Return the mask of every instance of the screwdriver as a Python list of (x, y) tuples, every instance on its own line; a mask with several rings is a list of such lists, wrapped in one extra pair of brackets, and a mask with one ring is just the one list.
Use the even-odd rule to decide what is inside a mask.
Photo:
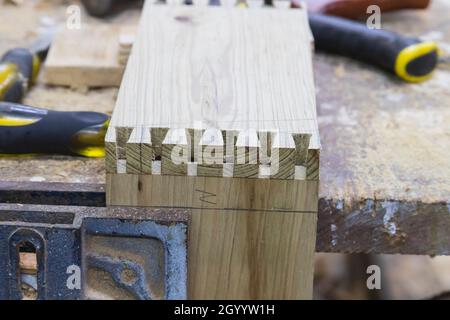
[(41, 35), (37, 41), (27, 48), (15, 48), (8, 51), (0, 58), (0, 101), (20, 102), (28, 89), (36, 79), (40, 69), (41, 63), (45, 58), (48, 52), (51, 42), (53, 38), (54, 30), (50, 29)]
[(316, 49), (345, 56), (365, 62), (382, 68), (396, 75), (400, 78), (408, 82), (421, 82), (429, 79), (439, 63), (439, 48), (435, 42), (423, 42), (419, 39), (411, 38), (392, 32), (384, 30), (370, 29), (364, 24), (342, 18), (315, 13), (309, 13), (309, 22), (314, 38)]
[(109, 117), (105, 114), (94, 112), (67, 112), (48, 110), (10, 102), (0, 102), (0, 154), (56, 154), (71, 155), (91, 157), (104, 157), (105, 153), (104, 144), (104, 139), (109, 123)]

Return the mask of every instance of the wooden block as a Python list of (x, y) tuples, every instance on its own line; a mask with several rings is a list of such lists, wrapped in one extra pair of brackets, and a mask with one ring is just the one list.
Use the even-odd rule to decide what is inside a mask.
[[(119, 86), (121, 82), (124, 70), (131, 48), (129, 42), (122, 45), (122, 52), (121, 54), (120, 37), (123, 28), (129, 35), (135, 27), (126, 26), (122, 27), (98, 24), (92, 25), (83, 23), (80, 29), (70, 29), (62, 27), (59, 32), (55, 37), (45, 63), (43, 80), (46, 84), (55, 85), (68, 86), (76, 88), (85, 87), (102, 87)], [(126, 38), (123, 34), (121, 38)], [(128, 40), (130, 42), (131, 35)]]
[[(221, 7), (175, 5), (155, 5), (147, 1), (144, 6), (140, 26), (124, 76), (111, 122), (117, 133), (116, 152), (117, 172), (107, 173), (107, 204), (113, 205), (186, 208), (192, 216), (189, 232), (189, 298), (260, 299), (295, 299), (312, 297), (313, 266), (318, 199), (318, 153), (308, 151), (320, 149), (316, 112), (311, 50), (311, 35), (305, 10), (272, 9), (256, 6), (242, 11), (229, 2)], [(151, 144), (154, 154), (151, 173), (123, 174), (123, 140), (127, 133), (123, 128), (142, 128), (151, 129)], [(139, 170), (137, 149), (140, 153), (142, 169), (142, 150), (135, 145), (133, 133), (126, 150), (128, 173)], [(273, 170), (276, 160), (279, 170)]]
[(308, 151), (310, 143), (311, 135), (309, 134), (298, 134), (294, 133), (293, 138), (295, 142), (295, 147), (296, 151), (295, 158), (295, 164), (299, 166), (305, 166), (307, 159)]

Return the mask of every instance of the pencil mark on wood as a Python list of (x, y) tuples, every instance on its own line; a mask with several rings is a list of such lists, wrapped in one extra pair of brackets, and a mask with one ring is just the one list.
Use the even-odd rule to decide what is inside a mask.
[(215, 198), (217, 195), (213, 193), (207, 191), (196, 189), (195, 190), (196, 192), (200, 192), (202, 194), (199, 196), (199, 200), (202, 202), (208, 203), (214, 205), (218, 204), (217, 203), (212, 201), (209, 201), (208, 198), (214, 198), (210, 200), (216, 199)]

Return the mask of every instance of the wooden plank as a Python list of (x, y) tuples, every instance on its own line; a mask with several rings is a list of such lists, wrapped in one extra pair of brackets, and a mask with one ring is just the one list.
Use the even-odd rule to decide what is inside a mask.
[(450, 206), (446, 203), (427, 203), (369, 199), (360, 201), (352, 201), (324, 199), (320, 199), (319, 207), (316, 250), (320, 252), (363, 253), (408, 254), (442, 255), (450, 255), (450, 236), (448, 232), (450, 225)]
[(153, 159), (153, 149), (151, 143), (151, 139), (150, 128), (135, 128), (132, 132), (128, 141), (126, 145), (126, 172), (132, 174), (151, 174), (151, 166)]
[(92, 26), (88, 24), (83, 23), (80, 29), (69, 29), (64, 27), (56, 36), (53, 42), (45, 63), (44, 74), (43, 80), (46, 84), (55, 85), (68, 86), (76, 88), (91, 87), (102, 87), (119, 86), (121, 82), (125, 66), (131, 51), (135, 27), (129, 26), (117, 27), (119, 26), (97, 24)]
[[(307, 154), (320, 147), (317, 125), (311, 57), (311, 41), (305, 10), (255, 8), (242, 10), (231, 7), (204, 7), (172, 5), (154, 5), (146, 1), (136, 41), (125, 74), (111, 122), (116, 132), (116, 171), (107, 175), (107, 205), (163, 207), (189, 209), (192, 214), (189, 242), (190, 253), (189, 298), (260, 299), (288, 299), (311, 298), (318, 197), (318, 175), (307, 176)], [(139, 172), (139, 156), (142, 162), (142, 151), (139, 147), (138, 128), (150, 128), (152, 145), (155, 155), (151, 175)], [(296, 174), (298, 163), (304, 167), (304, 174)]]
[[(257, 158), (260, 144), (256, 135), (260, 132), (282, 131), (282, 134), (292, 134), (296, 143), (296, 165), (304, 164), (308, 149), (316, 150), (320, 148), (315, 107), (315, 97), (311, 58), (311, 41), (305, 10), (276, 9), (272, 10), (257, 8), (242, 10), (231, 7), (204, 7), (171, 5), (159, 6), (148, 4), (144, 8), (140, 29), (125, 75), (111, 123), (112, 128), (141, 127), (195, 130), (213, 129), (228, 132), (235, 132), (242, 137), (233, 143), (252, 142), (252, 146), (241, 145), (252, 155), (256, 152), (256, 163), (234, 164), (233, 168), (235, 177), (259, 177), (258, 165), (266, 160)], [(245, 136), (251, 130), (253, 139), (247, 141)], [(214, 175), (220, 174), (216, 170), (212, 170)], [(283, 178), (274, 174), (271, 178)], [(226, 151), (225, 158), (232, 156)], [(118, 159), (123, 159), (120, 151)], [(149, 83), (153, 89), (148, 91)], [(200, 173), (205, 174), (200, 166)]]

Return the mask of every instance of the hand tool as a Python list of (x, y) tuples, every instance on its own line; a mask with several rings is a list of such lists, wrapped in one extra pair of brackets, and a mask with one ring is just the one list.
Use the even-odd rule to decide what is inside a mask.
[(367, 14), (367, 8), (372, 5), (376, 5), (380, 8), (381, 12), (393, 11), (403, 9), (423, 9), (429, 6), (430, 0), (306, 0), (308, 11), (312, 12), (344, 17), (351, 19), (356, 19)]
[(405, 37), (395, 33), (384, 30), (374, 30), (370, 29), (364, 24), (338, 17), (330, 16), (319, 14), (309, 14), (309, 21), (317, 49), (353, 58), (385, 69), (395, 74), (399, 77), (409, 82), (420, 82), (430, 78), (437, 65), (439, 57), (439, 50), (436, 42), (422, 42), (418, 39)]
[(27, 48), (15, 48), (8, 51), (0, 58), (0, 101), (20, 102), (23, 96), (26, 92), (29, 86), (35, 81), (40, 69), (41, 63), (45, 58), (53, 38), (54, 30), (52, 29), (48, 29), (41, 35), (37, 41)]
[(213, 6), (219, 6), (221, 5), (221, 1), (219, 0), (208, 0), (208, 5)]
[(248, 8), (248, 5), (246, 0), (237, 0), (236, 3), (236, 5), (235, 6), (239, 8)]
[[(93, 16), (101, 18), (119, 12), (124, 8), (128, 7), (139, 1), (119, 0), (81, 0), (82, 3), (89, 14)], [(161, 3), (165, 3), (165, 0), (157, 0)]]
[(102, 17), (108, 15), (112, 10), (113, 6), (116, 1), (114, 0), (82, 0), (82, 3), (90, 15), (98, 17)]
[(105, 114), (94, 112), (65, 112), (42, 109), (14, 103), (6, 102), (0, 102), (0, 154), (34, 154), (38, 153), (53, 154), (79, 155), (89, 157), (102, 157), (105, 155), (104, 144), (104, 139), (109, 121), (109, 117)]

